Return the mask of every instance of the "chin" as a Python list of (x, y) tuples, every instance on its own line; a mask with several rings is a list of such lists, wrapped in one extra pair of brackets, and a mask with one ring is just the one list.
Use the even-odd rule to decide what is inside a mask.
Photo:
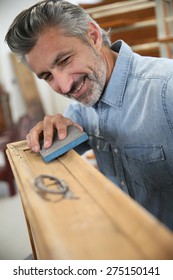
[(80, 100), (79, 102), (88, 107), (92, 107), (93, 106), (98, 102), (99, 98), (96, 99), (92, 100), (94, 99), (86, 100), (82, 100), (84, 101)]
[(95, 90), (94, 92), (93, 90), (91, 91), (89, 93), (89, 91), (82, 96), (81, 98), (75, 100), (77, 101), (84, 105), (88, 107), (92, 107), (93, 106), (97, 103), (100, 98), (101, 94), (100, 91), (96, 90), (98, 91)]

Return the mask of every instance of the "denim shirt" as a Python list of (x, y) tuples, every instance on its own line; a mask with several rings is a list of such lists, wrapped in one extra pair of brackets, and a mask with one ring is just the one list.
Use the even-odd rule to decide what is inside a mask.
[(82, 125), (84, 129), (89, 135), (89, 144), (94, 150), (100, 171), (134, 199), (169, 227), (173, 230), (173, 60), (165, 58), (144, 57), (132, 52), (131, 48), (122, 41), (117, 41), (112, 46), (112, 50), (118, 53), (118, 57), (110, 79), (105, 91), (102, 95), (98, 103), (92, 109), (76, 103), (70, 105), (66, 115)]

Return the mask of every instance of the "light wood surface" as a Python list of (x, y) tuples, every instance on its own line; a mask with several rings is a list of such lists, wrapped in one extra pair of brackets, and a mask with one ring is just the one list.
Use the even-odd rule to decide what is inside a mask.
[(21, 93), (24, 99), (25, 104), (28, 112), (32, 113), (34, 115), (36, 120), (42, 120), (45, 115), (43, 106), (41, 101), (39, 92), (37, 87), (36, 84), (33, 73), (25, 66), (20, 62), (17, 60), (15, 55), (11, 53), (11, 60), (16, 76)]
[[(47, 164), (42, 160), (41, 156), (30, 151), (24, 141), (8, 144), (7, 154), (15, 177), (22, 201), (34, 255), (37, 259), (128, 259), (173, 259), (173, 237), (172, 232), (162, 225), (152, 216), (102, 175), (99, 171), (84, 160), (76, 153), (72, 150), (52, 162)], [(66, 197), (62, 195), (43, 193), (37, 190), (35, 186), (35, 178), (41, 174), (52, 175), (64, 180), (67, 184), (73, 195)]]

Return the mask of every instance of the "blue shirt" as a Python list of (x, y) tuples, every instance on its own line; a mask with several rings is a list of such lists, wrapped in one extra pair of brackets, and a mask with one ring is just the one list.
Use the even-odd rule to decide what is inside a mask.
[(170, 228), (173, 229), (173, 60), (165, 58), (144, 57), (132, 52), (131, 48), (122, 41), (117, 41), (112, 45), (112, 49), (119, 54), (115, 64), (115, 66), (108, 84), (98, 103), (93, 108), (89, 108), (77, 103), (71, 104), (65, 115), (81, 124), (89, 135), (89, 144), (94, 150), (100, 171), (115, 183), (123, 190)]

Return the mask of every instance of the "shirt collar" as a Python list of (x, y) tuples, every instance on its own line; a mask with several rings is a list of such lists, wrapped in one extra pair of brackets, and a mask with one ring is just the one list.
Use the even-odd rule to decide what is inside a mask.
[(128, 75), (129, 75), (130, 68), (132, 55), (132, 51), (130, 47), (123, 41), (121, 40), (117, 40), (111, 47), (112, 50), (118, 53), (119, 53), (116, 62), (110, 79), (105, 91), (99, 101), (101, 101), (111, 106), (120, 107), (122, 106), (125, 89)]

